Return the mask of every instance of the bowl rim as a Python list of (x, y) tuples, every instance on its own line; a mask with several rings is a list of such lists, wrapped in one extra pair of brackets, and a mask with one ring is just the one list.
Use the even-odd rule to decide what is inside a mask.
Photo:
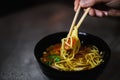
[[(60, 32), (52, 33), (46, 36), (39, 40), (35, 46), (34, 51), (34, 55), (37, 60), (38, 63), (43, 66), (51, 70), (55, 70), (53, 71), (58, 72), (70, 73), (74, 73), (83, 72), (87, 72), (93, 70), (94, 70), (98, 67), (97, 66), (93, 68), (91, 69), (86, 70), (74, 71), (68, 71), (58, 70), (51, 67), (47, 65), (40, 60), (38, 60), (36, 53), (36, 51), (35, 51), (37, 47), (37, 46), (40, 42), (41, 40), (46, 39), (46, 38), (54, 35), (64, 33), (62, 34), (66, 34), (69, 32), (66, 31), (62, 31), (64, 32)], [(111, 51), (111, 50), (107, 43), (108, 42), (106, 42), (101, 38), (98, 36), (94, 35), (90, 33), (83, 32), (79, 31), (78, 34), (79, 35), (87, 36), (91, 36), (97, 38), (103, 42), (104, 42), (107, 47), (107, 51), (109, 52), (108, 55), (109, 53), (109, 57), (110, 59)], [(100, 64), (101, 65), (102, 64), (106, 64), (104, 62)], [(108, 62), (109, 59), (108, 58), (106, 62)], [(99, 64), (98, 66), (99, 67)]]

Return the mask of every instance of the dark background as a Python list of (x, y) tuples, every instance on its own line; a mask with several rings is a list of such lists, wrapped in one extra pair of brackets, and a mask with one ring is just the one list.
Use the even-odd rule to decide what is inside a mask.
[(0, 14), (3, 15), (4, 15), (18, 11), (28, 8), (32, 7), (36, 5), (43, 5), (44, 4), (56, 2), (61, 3), (70, 4), (70, 5), (75, 1), (73, 0), (1, 0), (0, 3), (0, 11), (1, 9)]
[[(62, 31), (68, 31), (72, 22), (75, 13), (73, 9), (73, 1), (75, 0), (3, 0), (5, 1), (0, 1), (0, 80), (49, 80), (43, 75), (34, 56), (34, 48), (37, 42), (44, 37), (49, 34)], [(98, 79), (99, 80), (119, 80), (120, 76), (120, 62), (119, 64), (120, 58), (120, 18), (116, 17), (117, 18), (109, 18), (111, 17), (104, 18), (100, 18), (92, 17), (88, 15), (81, 26), (79, 30), (79, 31), (86, 32), (93, 34), (100, 37), (101, 38), (107, 42), (111, 49), (111, 57), (109, 62), (104, 71)]]

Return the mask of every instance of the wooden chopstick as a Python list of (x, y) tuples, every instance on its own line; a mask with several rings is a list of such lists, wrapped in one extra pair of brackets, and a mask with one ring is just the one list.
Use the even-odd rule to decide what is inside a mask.
[(91, 8), (87, 8), (82, 16), (79, 21), (77, 25), (75, 26), (78, 28), (79, 28), (87, 15), (90, 9)]
[(68, 38), (71, 34), (75, 24), (80, 11), (81, 7), (79, 6), (76, 12), (72, 23), (71, 26), (70, 30), (68, 34)]
[(69, 32), (67, 36), (68, 39), (72, 33), (72, 32), (74, 28), (75, 27), (79, 28), (87, 15), (90, 9), (91, 8), (87, 8), (82, 16), (78, 22), (79, 23), (75, 26), (76, 21), (80, 11), (81, 7), (79, 6), (76, 13), (75, 14), (73, 21), (71, 25), (70, 31)]

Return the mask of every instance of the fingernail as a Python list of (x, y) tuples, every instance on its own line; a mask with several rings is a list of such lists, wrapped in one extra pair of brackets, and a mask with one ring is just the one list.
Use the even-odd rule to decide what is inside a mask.
[(108, 16), (108, 12), (104, 11), (106, 12), (104, 12), (105, 16)]

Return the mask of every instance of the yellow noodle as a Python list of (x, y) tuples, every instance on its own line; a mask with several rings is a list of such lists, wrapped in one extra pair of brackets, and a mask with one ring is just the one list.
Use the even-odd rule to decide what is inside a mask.
[[(62, 44), (61, 45), (60, 52), (60, 56), (61, 60), (58, 62), (54, 62), (52, 65), (57, 69), (65, 71), (77, 71), (90, 69), (95, 67), (101, 63), (102, 62), (103, 62), (102, 52), (99, 51), (97, 47), (93, 45), (91, 46), (85, 46), (85, 50), (80, 49), (81, 47), (80, 38), (79, 40), (78, 34), (78, 30), (75, 26), (74, 29), (72, 32), (71, 36), (64, 38), (61, 40)], [(77, 54), (81, 54), (83, 56), (80, 56), (77, 58), (76, 59), (77, 55)], [(68, 49), (65, 48), (67, 45)], [(75, 43), (74, 41), (75, 39)]]

